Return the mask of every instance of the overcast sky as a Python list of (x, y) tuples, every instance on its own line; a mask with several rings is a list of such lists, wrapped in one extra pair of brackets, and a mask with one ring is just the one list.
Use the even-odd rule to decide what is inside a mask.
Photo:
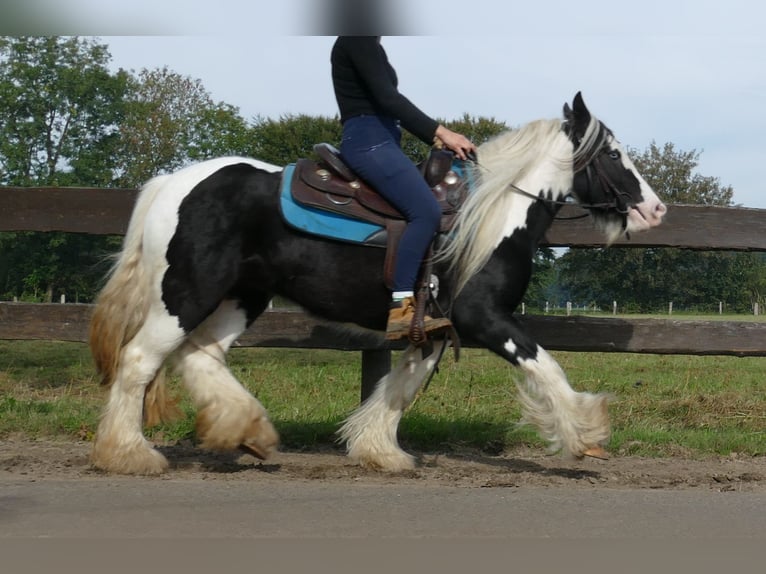
[[(514, 126), (540, 118), (560, 117), (561, 107), (580, 89), (591, 111), (605, 122), (623, 143), (642, 150), (652, 142), (673, 142), (679, 150), (701, 152), (699, 172), (735, 189), (734, 202), (747, 206), (766, 208), (766, 88), (766, 3), (749, 0), (644, 0), (633, 2), (598, 0), (386, 0), (397, 23), (384, 32), (411, 35), (385, 36), (382, 41), (399, 75), (401, 91), (430, 115), (450, 120), (466, 114), (496, 118)], [(173, 71), (200, 79), (214, 99), (237, 106), (245, 118), (291, 114), (333, 115), (337, 112), (330, 79), (329, 53), (333, 37), (306, 35), (324, 31), (320, 14), (333, 0), (133, 0), (126, 2), (99, 0), (65, 0), (67, 12), (37, 23), (42, 32), (94, 35), (109, 46), (115, 68), (140, 69), (167, 66)], [(23, 6), (46, 3), (60, 11), (61, 0), (24, 0)]]

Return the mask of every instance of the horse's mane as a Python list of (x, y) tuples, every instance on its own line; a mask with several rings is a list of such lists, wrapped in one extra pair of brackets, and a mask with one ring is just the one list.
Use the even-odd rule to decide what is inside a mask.
[[(506, 228), (514, 208), (521, 209), (518, 203), (524, 203), (524, 212), (530, 200), (512, 191), (511, 185), (520, 185), (526, 178), (535, 177), (542, 167), (549, 176), (550, 181), (544, 182), (555, 195), (552, 199), (561, 199), (569, 192), (573, 176), (573, 165), (579, 165), (583, 156), (587, 157), (602, 140), (600, 123), (593, 116), (583, 138), (575, 153), (573, 144), (562, 128), (562, 120), (540, 120), (532, 122), (516, 130), (505, 131), (480, 146), (478, 155), (480, 164), (471, 168), (473, 179), (478, 182), (458, 214), (454, 230), (448, 242), (437, 256), (438, 260), (449, 261), (449, 269), (455, 280), (455, 294), (459, 293), (470, 277), (483, 267), (500, 241), (510, 230)], [(528, 189), (535, 194), (540, 189)]]

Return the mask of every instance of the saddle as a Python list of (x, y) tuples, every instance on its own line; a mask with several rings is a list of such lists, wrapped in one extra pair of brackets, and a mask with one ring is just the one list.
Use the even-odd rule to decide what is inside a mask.
[[(356, 175), (343, 161), (337, 149), (329, 143), (320, 143), (313, 146), (320, 162), (305, 159), (297, 160), (290, 185), (290, 192), (293, 200), (299, 204), (381, 226), (386, 229), (384, 277), (386, 285), (391, 289), (398, 243), (407, 224), (405, 216)], [(451, 230), (458, 212), (467, 195), (466, 181), (454, 163), (454, 155), (450, 151), (434, 148), (427, 159), (418, 166), (441, 208), (442, 216), (439, 231), (445, 233)]]

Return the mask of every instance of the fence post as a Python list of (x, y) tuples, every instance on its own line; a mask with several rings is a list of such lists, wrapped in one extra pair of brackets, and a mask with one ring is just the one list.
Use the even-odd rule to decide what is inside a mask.
[(566, 315), (569, 316), (571, 315), (572, 307), (572, 303), (568, 301), (566, 304)]
[(759, 315), (759, 304), (757, 301), (754, 305), (754, 315), (757, 316)]
[(668, 310), (668, 314), (671, 315), (672, 315), (673, 311), (673, 301), (669, 302)]
[(719, 301), (719, 315), (722, 315), (723, 311), (723, 305), (722, 301)]
[(521, 310), (521, 314), (524, 315), (526, 314), (525, 304), (526, 303), (522, 302)]
[(549, 311), (549, 303), (547, 300), (545, 303), (545, 313), (547, 314)]
[(615, 301), (613, 301), (613, 315), (617, 316), (617, 302)]

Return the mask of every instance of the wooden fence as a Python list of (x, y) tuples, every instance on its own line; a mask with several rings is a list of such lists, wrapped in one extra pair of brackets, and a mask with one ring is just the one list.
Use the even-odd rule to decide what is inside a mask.
[[(520, 318), (541, 345), (552, 350), (707, 355), (766, 356), (766, 323), (739, 321), (722, 321), (538, 316), (526, 315)], [(87, 188), (0, 188), (0, 231), (58, 231), (124, 235), (136, 195), (136, 190)], [(766, 251), (766, 211), (760, 209), (670, 205), (664, 225), (616, 243), (614, 247), (676, 247), (700, 250)], [(362, 397), (367, 396), (373, 383), (390, 367), (390, 350), (398, 347), (387, 343), (381, 335), (373, 332), (352, 334), (298, 311), (274, 310), (264, 314), (236, 341), (238, 346), (325, 348), (362, 351)], [(91, 306), (76, 304), (29, 304), (0, 302), (0, 339), (85, 341)], [(603, 245), (602, 236), (593, 229), (590, 218), (557, 220), (546, 236), (546, 244), (555, 247), (593, 247)], [(566, 206), (562, 213), (564, 217), (582, 212), (575, 206)]]

